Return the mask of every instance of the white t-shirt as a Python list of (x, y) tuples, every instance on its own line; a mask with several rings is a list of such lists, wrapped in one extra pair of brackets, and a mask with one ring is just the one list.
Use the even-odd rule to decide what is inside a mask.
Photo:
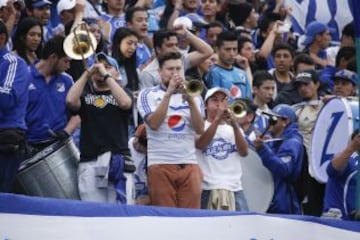
[[(157, 109), (163, 98), (166, 90), (161, 85), (150, 88), (147, 88), (141, 91), (138, 98), (137, 106), (140, 114), (145, 121), (148, 141), (148, 166), (155, 164), (198, 164), (195, 155), (195, 133), (191, 126), (191, 119), (189, 106), (187, 102), (183, 100), (182, 94), (176, 93), (171, 96), (165, 119), (161, 124), (158, 130), (154, 131), (147, 125), (146, 121), (147, 117)], [(201, 114), (204, 115), (204, 105), (201, 97), (195, 97), (195, 101)]]
[[(204, 177), (202, 187), (204, 190), (223, 189), (235, 192), (236, 191), (243, 190), (241, 179), (242, 176), (241, 157), (238, 152), (235, 143), (235, 135), (232, 126), (227, 124), (219, 125), (213, 139), (204, 151), (196, 150), (196, 155)], [(212, 124), (205, 120), (205, 130)]]

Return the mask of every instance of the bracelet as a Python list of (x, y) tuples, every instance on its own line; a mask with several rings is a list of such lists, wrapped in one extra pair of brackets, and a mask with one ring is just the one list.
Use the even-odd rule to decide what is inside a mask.
[(112, 77), (111, 74), (108, 73), (104, 76), (103, 81), (105, 82), (107, 79)]

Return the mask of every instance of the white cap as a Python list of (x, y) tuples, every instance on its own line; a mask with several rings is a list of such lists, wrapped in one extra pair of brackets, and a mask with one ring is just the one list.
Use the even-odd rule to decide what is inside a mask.
[(188, 18), (184, 16), (182, 16), (177, 18), (176, 18), (173, 23), (173, 27), (180, 26), (178, 25), (183, 25), (189, 30), (193, 29), (192, 28), (192, 24), (193, 25), (191, 20)]
[(60, 0), (57, 5), (57, 11), (58, 15), (60, 15), (62, 11), (67, 10), (69, 10), (75, 7), (76, 3), (76, 0)]
[(230, 97), (230, 94), (228, 90), (220, 87), (215, 87), (213, 88), (212, 88), (208, 90), (207, 91), (204, 99), (205, 103), (208, 99), (209, 98), (215, 94), (216, 92), (220, 92), (224, 93), (227, 97)]
[[(22, 0), (14, 0), (14, 3), (17, 2), (19, 3), (22, 9), (24, 9), (25, 5), (24, 1)], [(0, 0), (0, 8), (3, 7), (5, 7), (7, 4), (8, 0)]]

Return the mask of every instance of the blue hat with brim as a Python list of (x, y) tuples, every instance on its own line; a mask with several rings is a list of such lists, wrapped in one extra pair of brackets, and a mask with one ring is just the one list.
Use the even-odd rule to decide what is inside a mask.
[(47, 0), (39, 0), (41, 1), (37, 0), (33, 0), (35, 1), (32, 1), (32, 7), (34, 8), (38, 8), (42, 7), (46, 5), (52, 5), (52, 2)]
[(336, 73), (334, 77), (334, 80), (339, 79), (347, 81), (350, 81), (353, 85), (357, 85), (358, 83), (358, 77), (356, 73), (352, 71), (345, 69), (337, 72)]
[(96, 55), (96, 56), (98, 60), (102, 60), (103, 59), (111, 65), (119, 72), (120, 72), (120, 69), (118, 64), (116, 60), (113, 58), (109, 56), (102, 52), (101, 52)]
[(334, 29), (330, 28), (325, 24), (318, 21), (313, 21), (315, 22), (311, 22), (306, 28), (305, 33), (305, 40), (303, 41), (303, 45), (306, 46), (307, 46), (313, 42), (317, 34), (327, 31), (334, 32)]
[(291, 122), (296, 122), (297, 120), (296, 114), (295, 113), (293, 109), (290, 105), (284, 104), (280, 104), (276, 106), (270, 111), (276, 116), (280, 116), (278, 117), (286, 118), (290, 119)]

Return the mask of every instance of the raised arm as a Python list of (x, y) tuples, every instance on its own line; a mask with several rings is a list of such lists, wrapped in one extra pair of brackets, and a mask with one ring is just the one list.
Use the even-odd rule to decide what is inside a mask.
[(360, 134), (357, 134), (345, 149), (334, 157), (331, 162), (332, 166), (338, 171), (340, 171), (344, 170), (352, 154), (356, 151), (360, 149)]
[(204, 61), (213, 54), (213, 50), (210, 45), (189, 31), (187, 30), (185, 26), (182, 25), (174, 29), (179, 37), (186, 38), (189, 42), (189, 44), (196, 50), (191, 52), (188, 55), (188, 60), (191, 67), (197, 66), (198, 65)]

